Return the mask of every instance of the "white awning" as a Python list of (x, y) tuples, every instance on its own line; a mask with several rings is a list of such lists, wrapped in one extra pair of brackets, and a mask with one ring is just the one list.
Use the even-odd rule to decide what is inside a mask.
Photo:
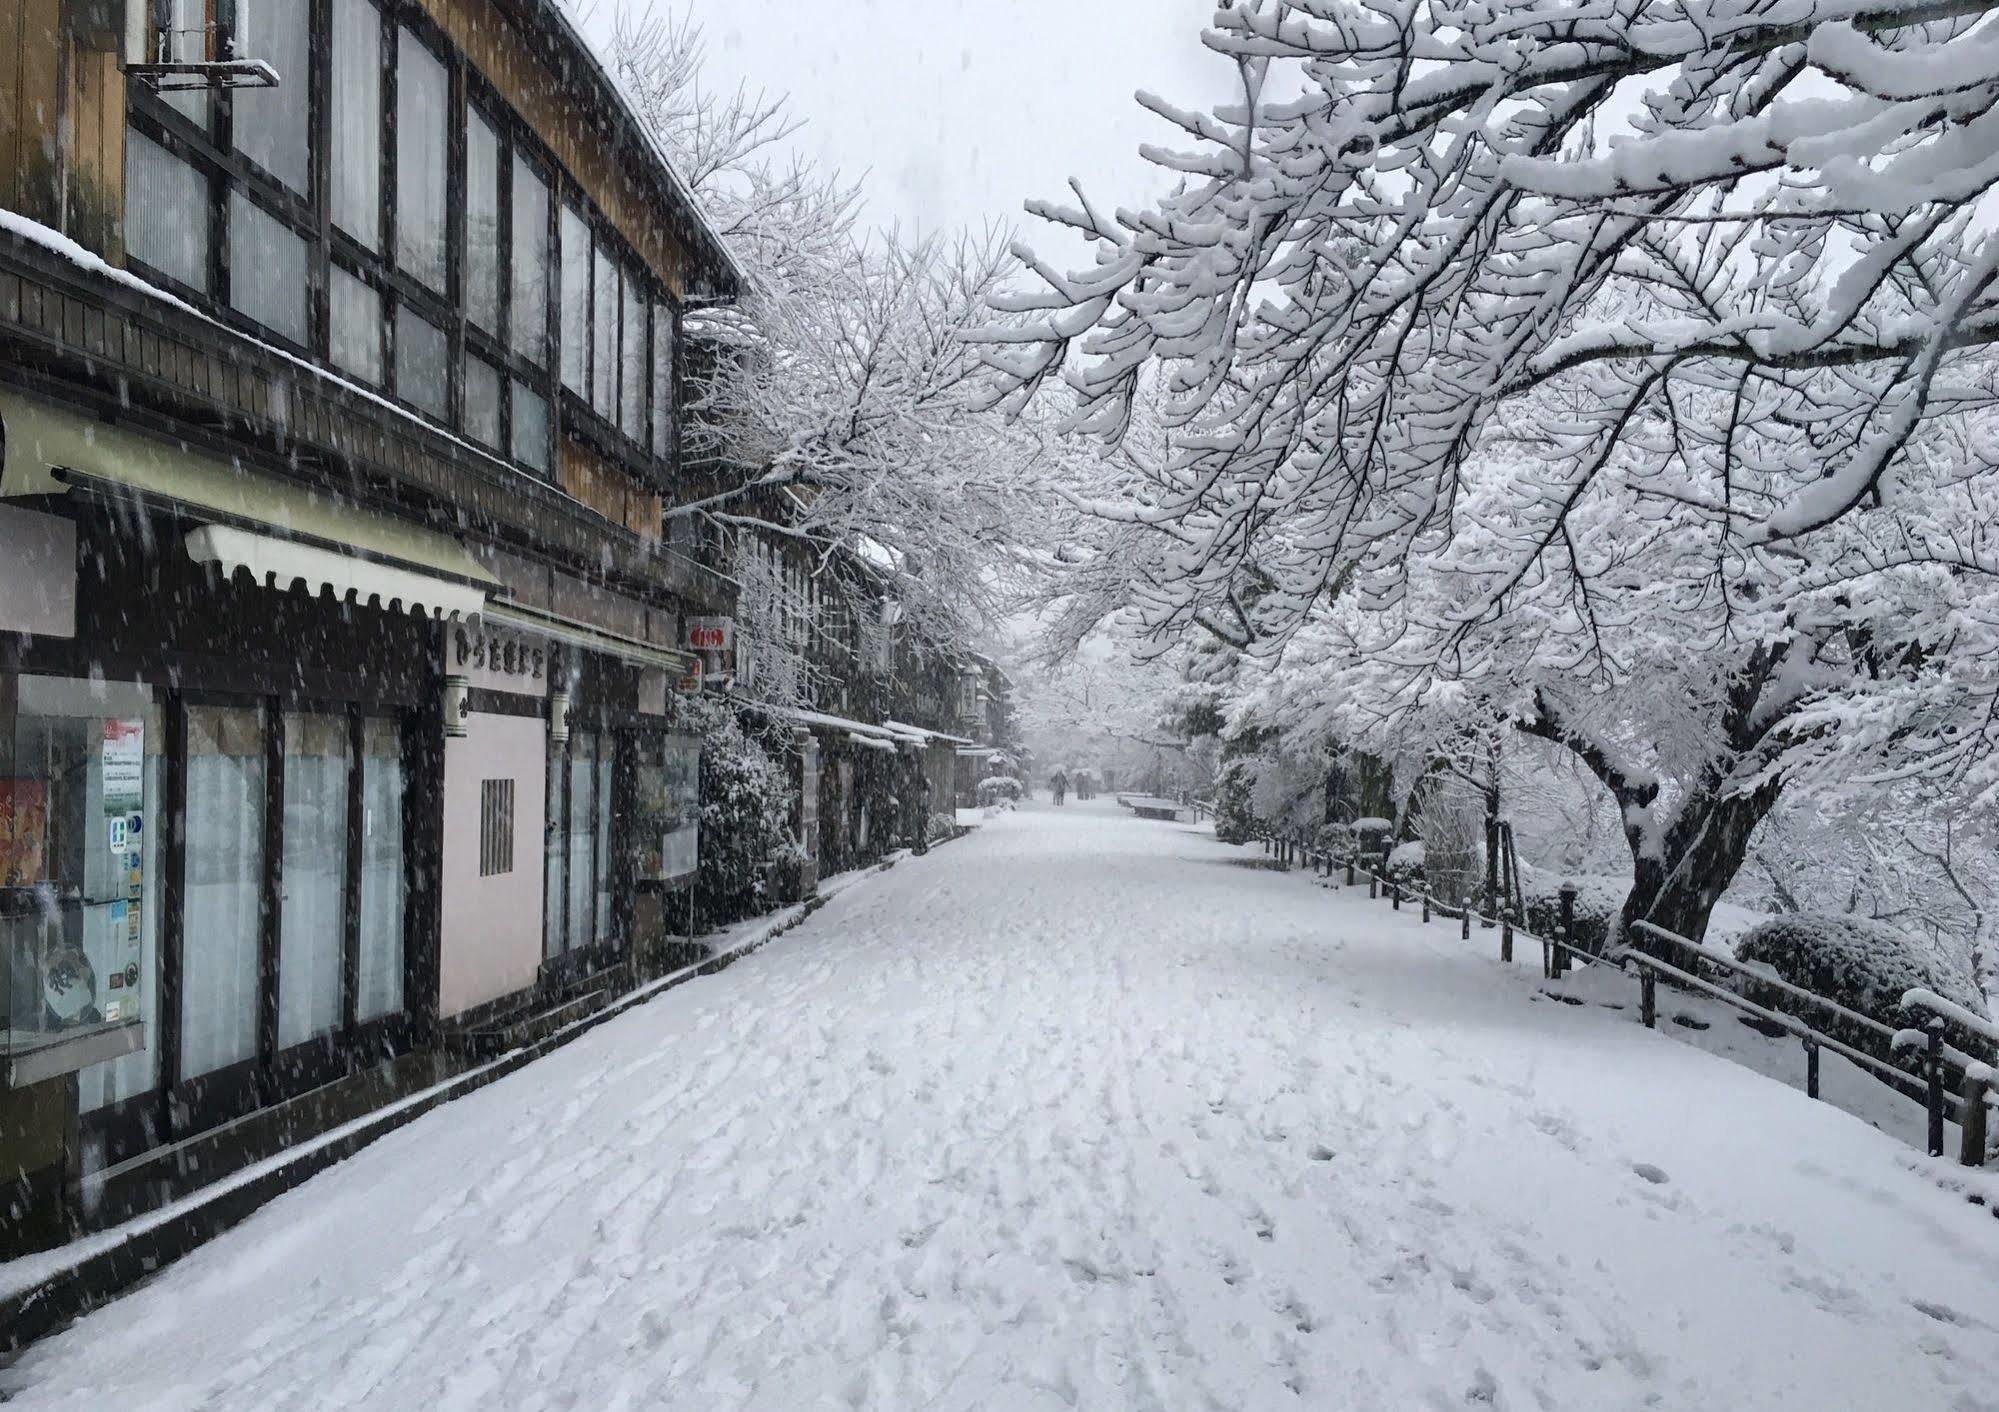
[(259, 585), (285, 591), (300, 583), (314, 596), (329, 589), (340, 599), (394, 611), (445, 618), (474, 615), (485, 606), (485, 594), (480, 588), (381, 561), (230, 526), (210, 524), (191, 530), (183, 540), (189, 556), (196, 562), (217, 565), (227, 578), (240, 571), (248, 572)]
[(478, 610), (486, 620), (649, 667), (664, 670), (679, 678), (691, 673), (699, 659), (692, 654), (662, 647), (573, 620), (495, 599)]

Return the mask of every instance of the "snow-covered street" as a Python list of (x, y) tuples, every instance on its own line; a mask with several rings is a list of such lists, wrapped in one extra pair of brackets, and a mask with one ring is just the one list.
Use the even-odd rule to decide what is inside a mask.
[(1262, 859), (1187, 826), (1138, 822), (1106, 802), (1025, 809), (845, 891), (802, 927), (722, 974), (665, 994), (525, 1070), (391, 1135), (0, 1372), (21, 1407), (978, 1407), (1979, 1407), (1999, 1405), (1999, 1221), (1940, 1186), (1927, 1159), (1842, 1113), (1638, 1025), (1631, 1012), (1548, 1002), (1531, 961), (1503, 971), (1487, 939), (1245, 865)]

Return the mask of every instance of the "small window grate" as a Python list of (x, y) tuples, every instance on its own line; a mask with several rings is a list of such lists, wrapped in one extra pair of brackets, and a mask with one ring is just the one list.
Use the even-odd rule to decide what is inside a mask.
[(487, 877), (510, 873), (514, 867), (514, 820), (515, 780), (508, 778), (481, 781), (480, 876)]

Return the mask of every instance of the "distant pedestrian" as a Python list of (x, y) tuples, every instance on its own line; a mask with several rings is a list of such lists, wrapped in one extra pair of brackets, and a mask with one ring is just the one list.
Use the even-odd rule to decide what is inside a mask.
[(1059, 806), (1064, 805), (1068, 782), (1067, 774), (1058, 768), (1050, 777), (1050, 784), (1052, 799), (1055, 805)]

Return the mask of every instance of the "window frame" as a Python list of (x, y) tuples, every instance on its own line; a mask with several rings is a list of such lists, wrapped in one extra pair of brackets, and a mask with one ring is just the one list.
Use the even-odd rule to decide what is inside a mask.
[[(202, 187), (210, 227), (204, 279), (198, 288), (131, 256), (134, 272), (255, 340), (307, 359), (338, 377), (390, 398), (420, 417), (472, 442), (465, 424), (463, 373), (468, 352), (500, 370), (500, 446), (486, 448), (524, 474), (561, 489), (562, 445), (572, 439), (618, 467), (646, 490), (670, 496), (679, 471), (681, 300), (518, 112), (433, 19), (411, 0), (374, 0), (383, 64), (378, 121), (377, 244), (373, 251), (333, 221), (333, 0), (308, 0), (307, 190), (297, 193), (235, 148), (236, 99), (226, 90), (213, 94), (200, 121), (141, 83), (128, 84), (127, 125), (193, 169)], [(396, 129), (401, 43), (405, 32), (443, 64), (446, 76), (446, 179), (445, 290), (433, 291), (397, 262), (400, 157)], [(641, 365), (633, 375), (643, 407), (628, 415), (618, 406), (626, 377), (614, 368), (611, 409), (602, 414), (590, 406), (592, 368), (585, 367), (581, 397), (563, 382), (562, 311), (563, 212), (579, 213), (591, 245), (589, 298), (585, 302), (584, 353), (588, 364), (595, 342), (597, 251), (603, 250), (622, 279), (637, 283)], [(306, 244), (306, 339), (300, 343), (236, 310), (232, 296), (229, 206), (236, 191)], [(496, 184), (499, 309), (494, 330), (474, 325), (465, 306), (467, 123), (475, 111), (498, 137)], [(547, 190), (544, 357), (538, 364), (517, 350), (513, 330), (514, 173), (517, 159), (533, 171)], [(381, 382), (374, 385), (332, 361), (330, 287), (335, 266), (381, 296)], [(448, 393), (442, 418), (416, 405), (396, 391), (396, 321), (402, 307), (446, 332)], [(547, 470), (525, 463), (513, 448), (513, 387), (531, 388), (548, 406)], [(673, 362), (665, 445), (653, 435), (659, 320), (669, 315)], [(610, 338), (615, 349), (624, 337), (622, 289)]]

